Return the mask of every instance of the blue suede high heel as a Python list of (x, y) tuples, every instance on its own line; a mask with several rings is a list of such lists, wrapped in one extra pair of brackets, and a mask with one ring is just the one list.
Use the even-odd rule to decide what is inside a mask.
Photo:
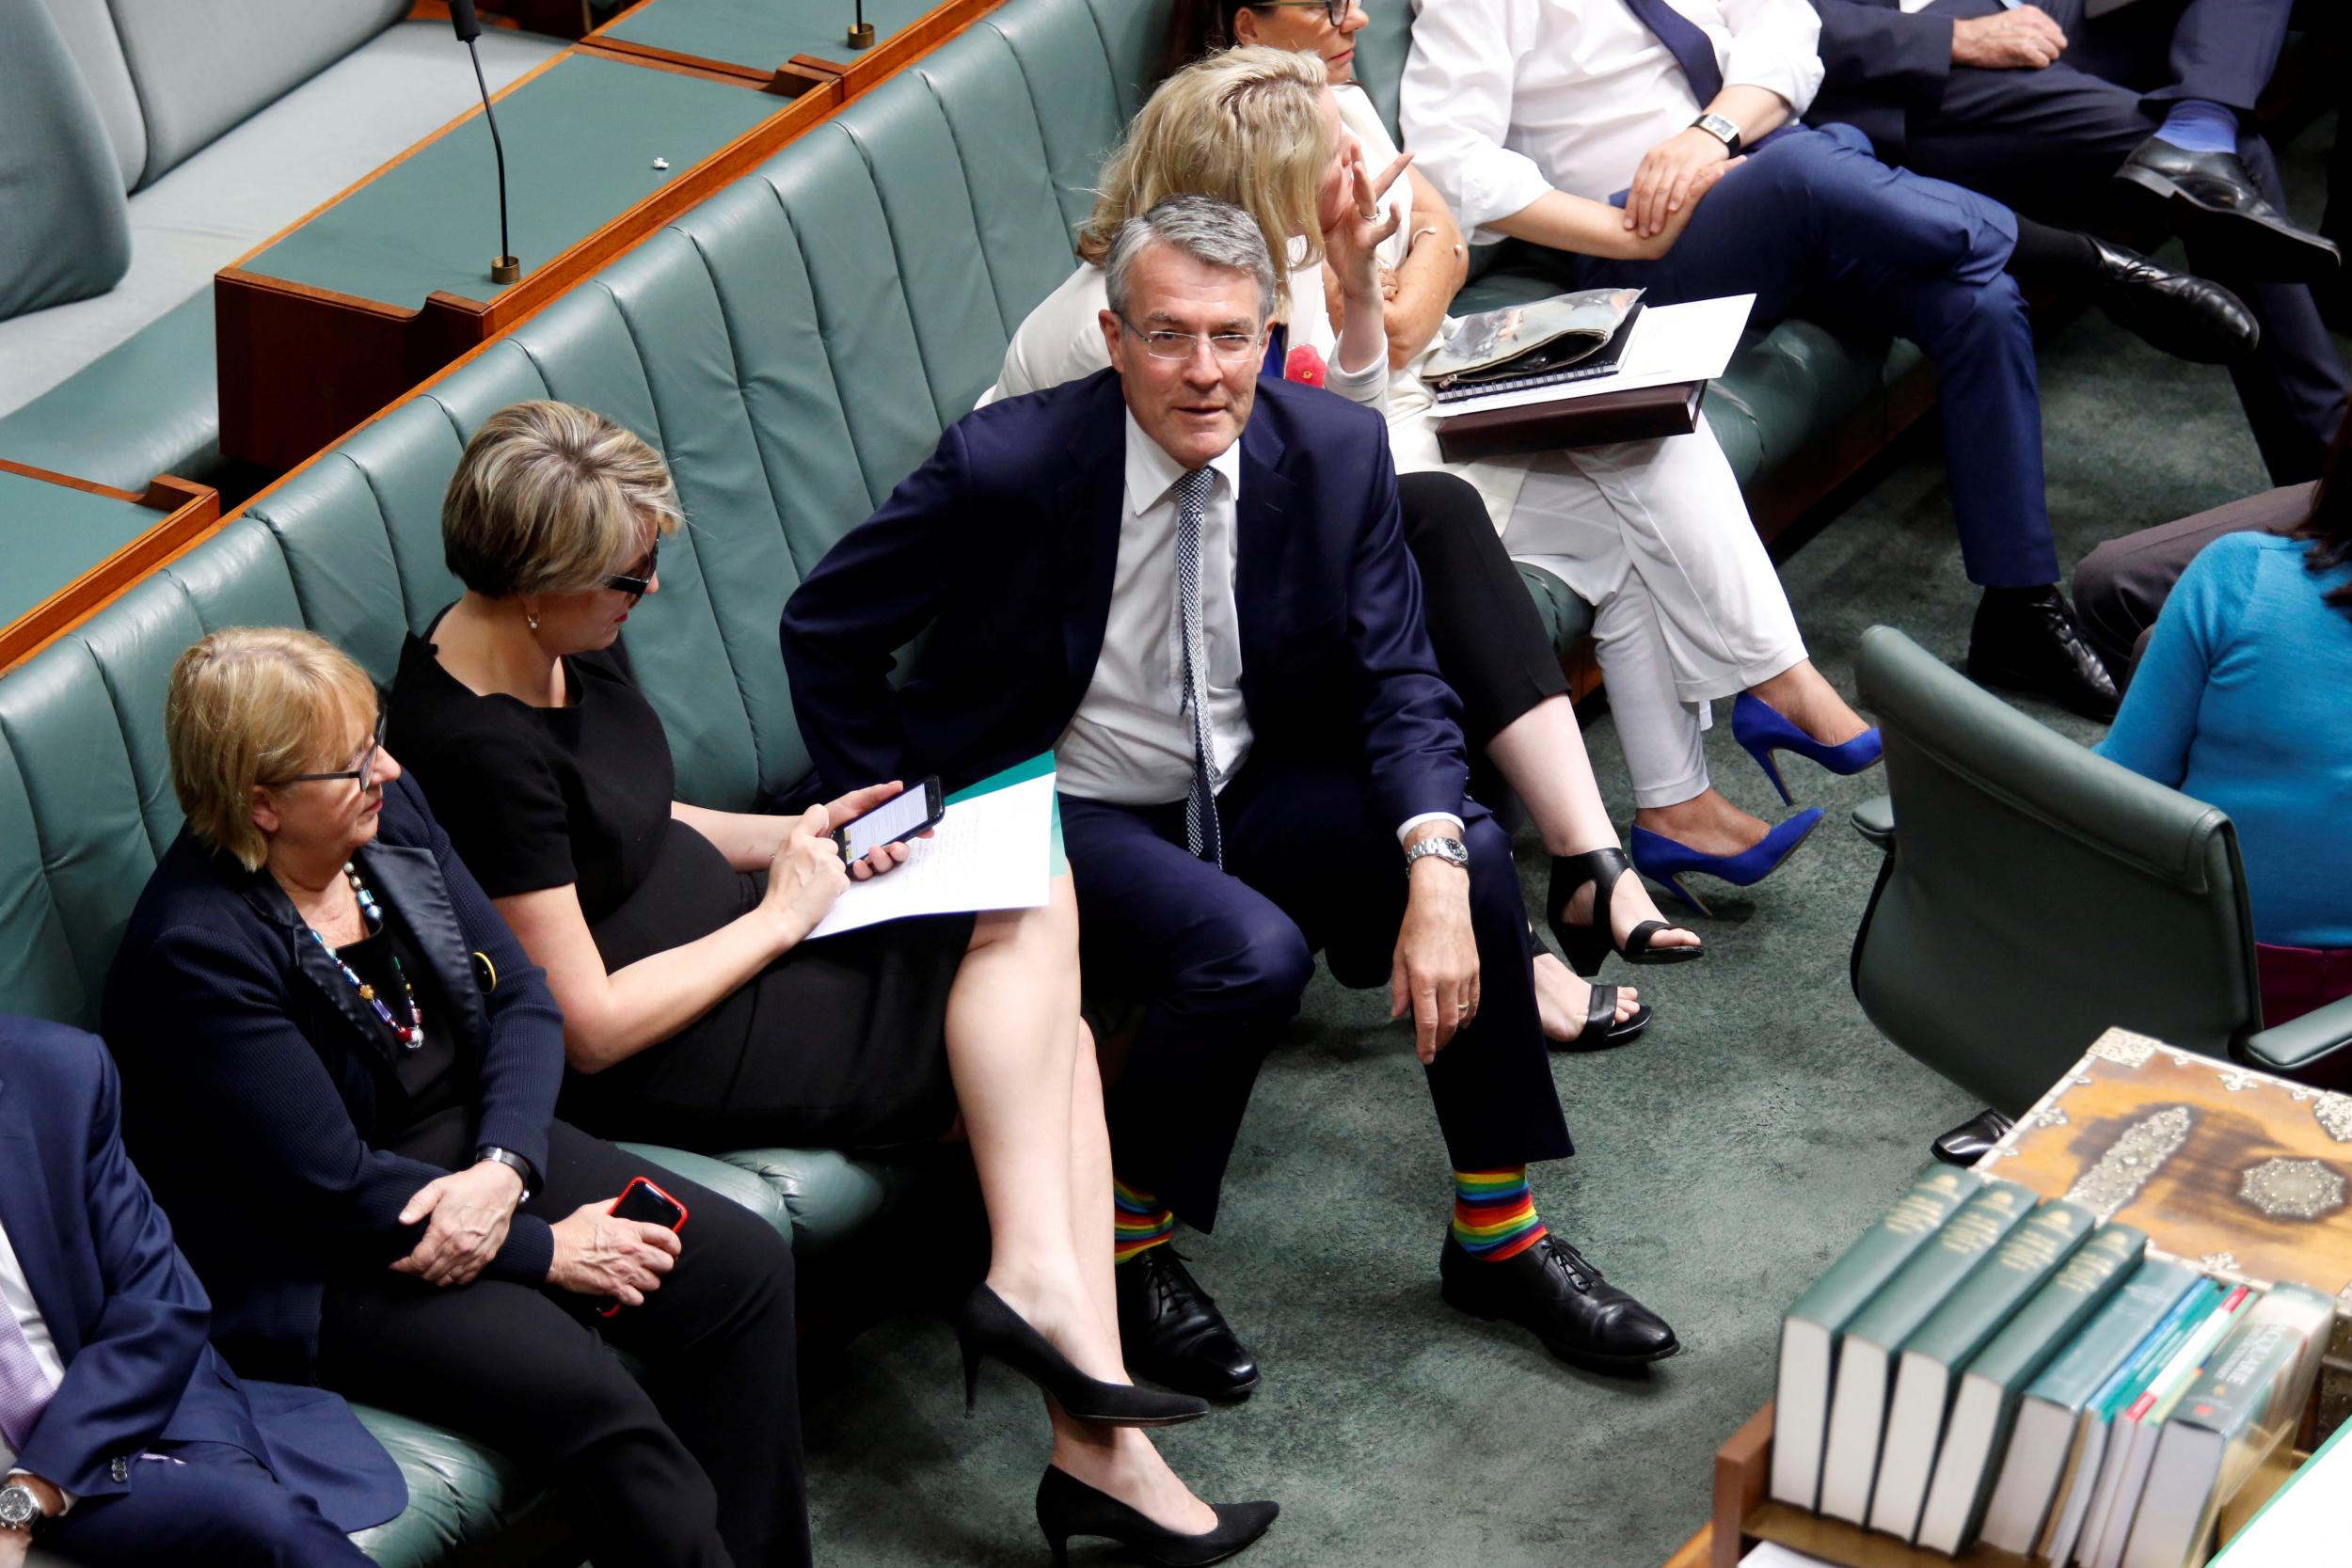
[(1773, 826), (1761, 841), (1736, 856), (1704, 855), (1680, 842), (1636, 826), (1631, 831), (1629, 841), (1631, 863), (1645, 877), (1670, 890), (1685, 906), (1704, 914), (1711, 913), (1703, 902), (1684, 887), (1679, 878), (1698, 872), (1740, 887), (1752, 886), (1778, 867), (1821, 821), (1822, 811), (1812, 806)]
[(1804, 757), (1837, 774), (1851, 776), (1880, 762), (1883, 751), (1880, 730), (1876, 726), (1839, 745), (1828, 745), (1814, 738), (1762, 700), (1744, 690), (1736, 699), (1732, 719), (1733, 736), (1757, 762), (1787, 805), (1794, 800), (1777, 768), (1772, 752), (1785, 750)]

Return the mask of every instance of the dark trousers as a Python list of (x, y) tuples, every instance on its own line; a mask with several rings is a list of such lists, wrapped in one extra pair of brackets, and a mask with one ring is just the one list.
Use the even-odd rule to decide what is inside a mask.
[[(322, 1309), (319, 1381), (351, 1398), (459, 1430), (493, 1447), (553, 1487), (573, 1530), (599, 1560), (660, 1568), (788, 1568), (810, 1561), (797, 1398), (791, 1250), (768, 1224), (735, 1203), (558, 1121), (552, 1127), (545, 1185), (523, 1211), (557, 1222), (584, 1203), (611, 1200), (638, 1174), (649, 1175), (689, 1209), (678, 1263), (643, 1305), (603, 1320), (597, 1299), (486, 1277), (443, 1291), (387, 1272), (330, 1281)], [(624, 1370), (610, 1347), (627, 1349), (650, 1366), (642, 1386)]]
[[(1080, 908), (1085, 967), (1147, 1006), (1120, 1081), (1105, 1101), (1116, 1166), (1124, 1180), (1155, 1193), (1177, 1215), (1202, 1231), (1213, 1227), (1222, 1180), (1261, 1063), (1298, 1007), (1319, 949), (1341, 983), (1360, 988), (1386, 983), (1408, 891), (1393, 824), (1376, 819), (1355, 760), (1314, 762), (1254, 755), (1219, 796), (1224, 870), (1185, 851), (1182, 804), (1136, 810), (1063, 796), (1063, 828)], [(1572, 1152), (1533, 996), (1526, 915), (1506, 834), (1475, 806), (1468, 829), (1470, 911), (1481, 967), (1481, 1011), (1424, 1072), (1453, 1165), (1488, 1169), (1561, 1157)]]
[(1871, 154), (1867, 137), (1848, 125), (1790, 129), (1762, 144), (1699, 202), (1684, 232), (1664, 257), (1651, 261), (1566, 258), (1576, 286), (1642, 286), (1653, 305), (1754, 293), (1757, 324), (1797, 314), (1828, 325), (1910, 338), (1935, 361), (1950, 492), (1967, 576), (1981, 587), (2027, 587), (2054, 583), (2059, 575), (2045, 506), (2038, 378), (2026, 304), (2004, 266), (2016, 238), (2009, 211), (1959, 186), (1887, 167)]
[(2196, 555), (2219, 535), (2240, 531), (2291, 532), (2310, 515), (2316, 484), (2307, 483), (2272, 490), (2162, 525), (2103, 542), (2076, 566), (2073, 586), (2077, 615), (2085, 634), (2122, 686), (2125, 685), (2170, 592)]
[[(2126, 156), (2159, 127), (2170, 100), (2196, 96), (2249, 113), (2276, 62), (2286, 30), (2287, 0), (2143, 0), (2093, 21), (2082, 17), (2083, 0), (2048, 0), (2044, 7), (2069, 37), (2069, 48), (2058, 62), (2040, 71), (1954, 68), (1935, 109), (1913, 108), (1901, 161), (1912, 169), (1985, 193), (2030, 215), (2068, 228), (2087, 228), (2106, 209), (2108, 180)], [(2346, 380), (2309, 285), (2248, 277), (2207, 246), (2190, 245), (2189, 266), (2244, 298), (2262, 328), (2257, 350), (2230, 371), (2271, 479), (2281, 485), (2314, 479), (2347, 405)], [(2238, 153), (2265, 198), (2283, 212), (2286, 204), (2274, 153), (2259, 134), (2243, 130)], [(1934, 11), (1961, 16), (1993, 14), (1997, 0), (1939, 0)]]
[(1463, 702), (1463, 735), (1474, 752), (1481, 752), (1495, 735), (1542, 702), (1568, 689), (1549, 636), (1475, 488), (1451, 473), (1419, 472), (1398, 476), (1404, 534), (1422, 584), (1423, 620), (1442, 675)]
[(231, 1444), (201, 1442), (160, 1446), (156, 1457), (132, 1463), (126, 1492), (80, 1499), (64, 1519), (41, 1527), (36, 1558), (85, 1568), (367, 1568), (371, 1560), (304, 1497), (279, 1484), (261, 1464)]

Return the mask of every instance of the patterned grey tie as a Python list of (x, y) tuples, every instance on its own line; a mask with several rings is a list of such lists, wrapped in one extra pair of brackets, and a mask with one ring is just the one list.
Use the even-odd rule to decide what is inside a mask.
[(53, 1396), (53, 1391), (12, 1310), (0, 1304), (0, 1438), (11, 1452), (20, 1454)]
[(1216, 479), (1206, 467), (1188, 471), (1178, 483), (1177, 587), (1184, 655), (1184, 704), (1190, 714), (1195, 752), (1193, 776), (1185, 805), (1186, 845), (1192, 854), (1209, 859), (1222, 870), (1221, 834), (1216, 814), (1216, 788), (1219, 776), (1209, 725), (1207, 694), (1208, 673), (1200, 579), (1200, 542), (1206, 501)]

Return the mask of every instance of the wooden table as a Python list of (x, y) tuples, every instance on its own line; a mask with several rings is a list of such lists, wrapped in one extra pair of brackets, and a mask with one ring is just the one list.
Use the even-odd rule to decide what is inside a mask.
[(736, 180), (831, 113), (844, 99), (838, 80), (787, 101), (727, 81), (574, 49), (558, 55), (496, 95), (507, 165), (513, 244), (524, 265), (519, 282), (493, 284), (488, 267), (500, 245), (493, 150), (478, 106), (216, 274), (215, 286), (223, 453), (280, 471), (295, 466), (470, 349), (504, 332), (673, 218)]
[[(837, 82), (848, 98), (859, 96), (993, 8), (1002, 0), (640, 0), (584, 38), (583, 48), (732, 77), (788, 97)], [(860, 9), (875, 39), (863, 50), (850, 42), (848, 24)]]
[(167, 477), (155, 479), (144, 494), (119, 490), (0, 459), (0, 545), (10, 564), (0, 576), (0, 671), (13, 668), (128, 587), (213, 531), (219, 522), (219, 497), (212, 488)]

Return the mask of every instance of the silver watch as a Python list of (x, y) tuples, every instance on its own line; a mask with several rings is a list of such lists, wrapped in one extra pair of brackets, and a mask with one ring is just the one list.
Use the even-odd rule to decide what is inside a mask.
[(20, 1482), (12, 1482), (0, 1488), (0, 1529), (26, 1529), (44, 1516), (38, 1498), (31, 1489)]
[(1743, 142), (1737, 123), (1725, 117), (1709, 112), (1700, 114), (1692, 123), (1693, 127), (1701, 130), (1722, 141), (1729, 154), (1736, 157), (1741, 150)]
[(1408, 870), (1414, 863), (1425, 857), (1435, 856), (1458, 868), (1468, 870), (1470, 858), (1465, 843), (1459, 837), (1433, 835), (1422, 839), (1405, 851), (1405, 860)]

